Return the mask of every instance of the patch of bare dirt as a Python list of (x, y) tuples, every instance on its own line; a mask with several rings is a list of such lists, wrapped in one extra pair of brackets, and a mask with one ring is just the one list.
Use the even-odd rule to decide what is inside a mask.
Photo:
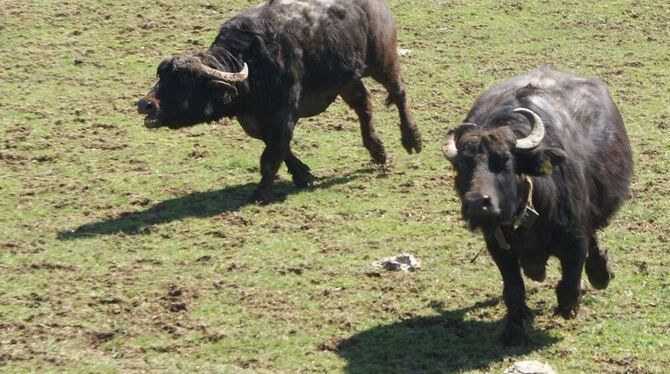
[(331, 336), (331, 337), (324, 341), (318, 344), (316, 348), (321, 351), (337, 352), (339, 346), (344, 340), (345, 339), (339, 336)]
[(111, 340), (115, 337), (116, 333), (107, 331), (98, 331), (96, 332), (91, 332), (87, 333), (90, 343), (94, 348), (97, 348), (103, 344)]
[(25, 165), (27, 164), (29, 160), (24, 156), (19, 154), (6, 152), (0, 152), (0, 161), (1, 161), (6, 164), (14, 166), (20, 166)]
[[(169, 312), (174, 313), (186, 312), (189, 309), (187, 304), (188, 298), (186, 295), (187, 291), (182, 287), (176, 284), (170, 284), (166, 293), (166, 295), (161, 298), (163, 301), (164, 306)], [(191, 294), (189, 298), (196, 298), (199, 296), (196, 294)]]
[(78, 271), (78, 268), (72, 265), (68, 265), (53, 263), (43, 262), (38, 263), (30, 263), (27, 267), (32, 270), (47, 270), (54, 271), (52, 270), (74, 271)]

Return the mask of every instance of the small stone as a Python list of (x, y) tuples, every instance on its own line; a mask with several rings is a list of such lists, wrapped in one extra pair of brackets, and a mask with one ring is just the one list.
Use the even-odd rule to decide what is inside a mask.
[(406, 49), (398, 47), (397, 50), (397, 54), (402, 57), (410, 55), (411, 51), (410, 49)]
[(549, 365), (536, 361), (520, 361), (513, 364), (514, 365), (505, 370), (503, 374), (557, 374)]
[(414, 256), (407, 254), (402, 254), (395, 256), (389, 257), (373, 262), (373, 267), (377, 268), (381, 268), (390, 271), (395, 271), (400, 270), (406, 272), (418, 270), (421, 266)]

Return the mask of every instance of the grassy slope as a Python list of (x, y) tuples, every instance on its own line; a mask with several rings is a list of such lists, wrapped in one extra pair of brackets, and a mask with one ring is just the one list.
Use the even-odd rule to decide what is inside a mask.
[[(261, 208), (244, 202), (258, 180), (259, 142), (247, 138), (237, 124), (200, 126), (176, 132), (144, 130), (131, 104), (151, 86), (159, 59), (173, 53), (206, 48), (223, 20), (250, 2), (32, 1), (6, 0), (0, 3), (0, 190), (0, 371), (133, 371), (148, 370), (265, 371), (405, 371), (498, 371), (522, 356), (547, 361), (559, 371), (658, 371), (669, 366), (670, 306), (667, 241), (670, 236), (667, 171), (670, 163), (668, 132), (670, 8), (665, 1), (392, 1), (402, 47), (413, 51), (401, 60), (415, 117), (424, 134), (425, 150), (418, 156), (406, 155), (400, 146), (395, 111), (383, 107), (383, 89), (372, 81), (378, 130), (393, 160), (386, 173), (371, 166), (361, 144), (354, 115), (339, 101), (323, 115), (300, 122), (293, 148), (321, 179), (313, 191), (294, 191), (284, 170), (278, 186), (286, 201)], [(448, 164), (440, 155), (439, 144), (446, 129), (459, 123), (478, 92), (497, 81), (542, 63), (549, 63), (606, 80), (623, 113), (635, 152), (636, 168), (633, 197), (602, 236), (618, 276), (607, 291), (587, 293), (578, 320), (566, 321), (551, 317), (558, 263), (551, 260), (549, 280), (541, 285), (529, 281), (529, 304), (536, 314), (530, 347), (504, 351), (495, 340), (501, 329), (500, 278), (491, 260), (484, 255), (471, 262), (484, 243), (461, 227)], [(423, 271), (407, 275), (372, 272), (370, 262), (405, 250), (422, 259)]]

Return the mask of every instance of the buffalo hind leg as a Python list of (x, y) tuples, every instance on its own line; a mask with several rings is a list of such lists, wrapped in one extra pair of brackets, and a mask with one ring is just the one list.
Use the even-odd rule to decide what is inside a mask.
[(394, 104), (398, 110), (400, 119), (401, 141), (403, 146), (410, 155), (412, 152), (419, 153), (422, 148), (422, 141), (420, 131), (413, 122), (412, 114), (407, 103), (406, 95), (398, 63), (395, 57), (389, 65), (372, 73), (373, 78), (384, 86), (388, 93), (388, 97), (385, 104), (389, 105)]
[(292, 175), (292, 179), (295, 186), (299, 188), (309, 187), (312, 186), (315, 178), (310, 172), (310, 168), (299, 159), (295, 156), (289, 148), (287, 156), (285, 160), (289, 173)]
[(488, 232), (485, 236), (487, 248), (499, 270), (503, 279), (503, 297), (507, 311), (507, 320), (502, 336), (503, 344), (507, 346), (515, 346), (527, 344), (527, 335), (525, 331), (524, 322), (531, 318), (531, 313), (525, 302), (525, 288), (520, 268), (518, 256), (511, 252), (500, 248), (492, 234)]
[(600, 250), (595, 232), (590, 241), (588, 255), (585, 265), (585, 271), (591, 285), (596, 289), (606, 289), (609, 283), (615, 276), (608, 264), (608, 259), (607, 250)]
[(292, 137), (292, 126), (287, 122), (282, 123), (276, 123), (271, 126), (268, 134), (264, 140), (266, 146), (261, 156), (260, 163), (261, 181), (251, 197), (251, 201), (262, 203), (269, 203), (273, 197), (273, 184), (280, 166), (288, 156), (290, 149), (289, 145)]
[(587, 253), (586, 243), (581, 239), (575, 239), (571, 246), (566, 247), (561, 253), (559, 258), (561, 266), (561, 279), (558, 284), (556, 290), (558, 304), (555, 313), (560, 314), (563, 318), (568, 319), (576, 317), (579, 307), (581, 295), (581, 277)]
[(377, 135), (372, 124), (372, 105), (369, 92), (361, 80), (353, 80), (344, 87), (340, 93), (340, 95), (343, 99), (356, 113), (359, 119), (360, 126), (363, 143), (375, 163), (384, 165), (386, 161), (386, 155), (384, 147), (381, 141)]

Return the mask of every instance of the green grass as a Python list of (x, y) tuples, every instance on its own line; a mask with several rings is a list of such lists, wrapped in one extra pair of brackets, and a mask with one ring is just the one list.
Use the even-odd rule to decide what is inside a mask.
[[(261, 143), (248, 138), (234, 121), (176, 131), (148, 131), (132, 104), (150, 88), (158, 62), (171, 54), (207, 48), (224, 19), (255, 2), (17, 1), (0, 2), (0, 302), (0, 372), (353, 372), (500, 372), (517, 359), (535, 359), (550, 363), (558, 372), (663, 372), (670, 364), (670, 255), (669, 153), (670, 7), (665, 1), (392, 1), (401, 47), (412, 50), (401, 62), (414, 115), (425, 139), (424, 152), (407, 156), (400, 145), (396, 111), (383, 107), (384, 89), (372, 81), (377, 129), (392, 159), (386, 172), (372, 166), (359, 137), (355, 115), (339, 99), (325, 114), (299, 122), (293, 148), (320, 179), (313, 190), (295, 191), (284, 169), (277, 190), (283, 201), (265, 207), (245, 203), (257, 181)], [(530, 346), (504, 350), (496, 340), (502, 329), (501, 280), (492, 261), (484, 254), (471, 262), (484, 243), (462, 227), (449, 164), (441, 157), (439, 144), (445, 131), (461, 121), (477, 94), (491, 84), (544, 63), (606, 80), (623, 114), (635, 154), (636, 170), (631, 199), (601, 236), (617, 275), (607, 290), (585, 294), (578, 319), (567, 321), (552, 317), (559, 263), (552, 259), (546, 284), (528, 282), (530, 306), (535, 312)], [(412, 274), (378, 273), (370, 267), (373, 260), (407, 251), (421, 259), (423, 268)]]

